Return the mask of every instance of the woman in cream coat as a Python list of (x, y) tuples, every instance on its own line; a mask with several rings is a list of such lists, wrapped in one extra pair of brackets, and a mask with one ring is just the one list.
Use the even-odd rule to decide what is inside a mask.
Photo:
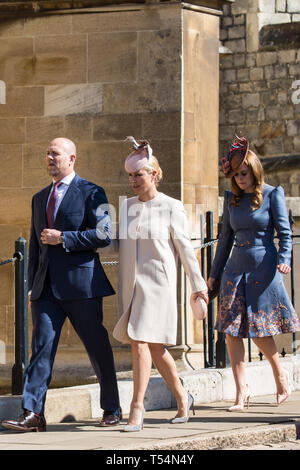
[(181, 202), (157, 191), (157, 185), (162, 176), (162, 171), (147, 142), (138, 143), (131, 137), (135, 150), (126, 158), (125, 168), (136, 197), (125, 200), (120, 210), (119, 241), (119, 320), (115, 327), (113, 334), (116, 339), (123, 343), (130, 343), (132, 348), (132, 357), (134, 389), (128, 423), (123, 431), (138, 431), (143, 428), (144, 408), (143, 403), (153, 361), (175, 396), (178, 406), (178, 412), (172, 423), (188, 422), (189, 410), (193, 403), (193, 397), (185, 391), (178, 376), (174, 360), (164, 345), (175, 345), (177, 330), (177, 262), (179, 257), (191, 282), (193, 300), (201, 296), (207, 304), (207, 286), (201, 275), (198, 262), (189, 238), (184, 207)]

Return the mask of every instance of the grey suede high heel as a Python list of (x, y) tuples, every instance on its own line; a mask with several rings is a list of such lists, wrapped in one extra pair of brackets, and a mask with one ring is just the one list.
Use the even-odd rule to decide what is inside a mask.
[(144, 417), (145, 413), (145, 409), (143, 409), (142, 412), (141, 420), (139, 424), (135, 425), (125, 425), (125, 427), (123, 429), (124, 432), (137, 432), (142, 430), (143, 428)]
[(194, 404), (194, 400), (193, 396), (189, 393), (188, 394), (188, 400), (187, 411), (187, 415), (183, 417), (176, 417), (171, 420), (171, 423), (174, 424), (184, 423), (188, 422), (189, 418), (189, 412), (192, 407), (193, 415), (195, 415)]

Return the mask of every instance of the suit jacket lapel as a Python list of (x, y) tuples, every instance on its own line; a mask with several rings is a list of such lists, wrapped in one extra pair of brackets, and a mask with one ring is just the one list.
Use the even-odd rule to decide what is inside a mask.
[(47, 202), (52, 186), (52, 184), (51, 184), (43, 190), (40, 194), (40, 201), (39, 208), (40, 212), (38, 220), (40, 220), (42, 223), (43, 228), (47, 227), (47, 221), (46, 212)]
[(78, 194), (79, 190), (77, 186), (77, 184), (80, 179), (80, 177), (76, 174), (72, 181), (71, 182), (68, 188), (58, 209), (55, 220), (55, 225), (60, 226), (62, 226), (64, 221), (63, 220), (63, 214), (66, 209), (70, 206), (72, 206), (74, 199)]

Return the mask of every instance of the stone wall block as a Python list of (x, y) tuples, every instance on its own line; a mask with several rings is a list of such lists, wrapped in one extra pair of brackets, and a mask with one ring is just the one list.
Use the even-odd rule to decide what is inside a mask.
[(114, 113), (119, 114), (154, 112), (172, 112), (180, 110), (181, 100), (181, 88), (180, 81), (174, 81), (170, 83), (160, 82), (149, 82), (106, 84), (103, 85), (103, 111), (106, 115)]
[[(4, 322), (2, 333), (2, 341), (6, 339), (8, 340), (11, 335), (11, 331), (12, 329), (9, 324), (10, 323), (7, 318), (7, 306), (12, 304), (11, 292), (13, 291), (14, 287), (14, 273), (13, 264), (1, 266), (1, 293), (0, 297), (1, 305), (3, 306), (0, 312), (0, 316), (2, 312), (3, 324)], [(11, 258), (14, 252), (13, 251), (9, 254), (9, 258)]]
[(23, 144), (23, 187), (26, 188), (32, 188), (33, 192), (37, 191), (50, 184), (50, 179), (46, 167), (46, 151), (49, 141), (45, 140), (44, 142), (40, 143), (33, 143)]
[(23, 36), (24, 26), (24, 21), (21, 17), (18, 22), (14, 22), (10, 20), (12, 19), (2, 17), (1, 19), (0, 17), (0, 36), (1, 38), (18, 36)]
[[(215, 214), (218, 214), (218, 202), (216, 198), (216, 194), (218, 194), (218, 187), (201, 187), (200, 185), (196, 185), (196, 199), (197, 203), (202, 204)], [(215, 170), (216, 173), (218, 171), (218, 167), (216, 164), (215, 167), (212, 171)], [(215, 218), (215, 222), (216, 224), (216, 220)]]
[(228, 69), (223, 72), (224, 82), (226, 83), (235, 82), (236, 80), (237, 75), (237, 71), (234, 69)]
[(272, 65), (268, 65), (264, 67), (264, 78), (267, 80), (271, 80), (273, 79), (275, 75), (274, 66)]
[(299, 120), (294, 120), (288, 121), (286, 126), (287, 128), (287, 132), (288, 136), (296, 136), (300, 134), (300, 120), (298, 119)]
[(283, 151), (283, 142), (281, 138), (276, 138), (271, 141), (267, 141), (265, 145), (265, 150), (266, 154), (271, 155), (282, 155)]
[(253, 68), (251, 69), (250, 70), (250, 80), (263, 80), (264, 76), (264, 73), (263, 68)]
[(54, 36), (70, 34), (72, 33), (72, 15), (54, 15), (52, 16), (37, 17), (31, 18), (24, 18), (23, 34), (30, 37), (37, 36)]
[(237, 67), (242, 67), (246, 65), (246, 55), (244, 54), (236, 54), (234, 57), (234, 66)]
[[(1, 163), (0, 182), (0, 188), (15, 187), (21, 187), (22, 183), (22, 146), (17, 144), (0, 144), (0, 159)], [(12, 168), (14, 169), (12, 172)]]
[(44, 112), (44, 91), (43, 87), (34, 87), (8, 86), (6, 89), (6, 105), (0, 105), (0, 117), (14, 117), (37, 116), (43, 116)]
[(236, 53), (240, 53), (246, 51), (246, 44), (245, 39), (235, 39), (237, 40), (232, 40), (224, 41), (224, 46), (228, 48), (231, 52)]
[(10, 119), (0, 118), (0, 143), (10, 144), (23, 143), (25, 139), (25, 118), (12, 118)]
[(238, 109), (236, 110), (229, 110), (228, 113), (228, 120), (230, 124), (237, 123), (237, 125), (240, 121), (245, 119), (245, 111), (243, 110)]
[(39, 143), (33, 143), (31, 142), (27, 144), (22, 144), (23, 155), (24, 167), (30, 170), (37, 169), (41, 169), (45, 168), (46, 164), (46, 152), (47, 146), (49, 142), (46, 139), (45, 142)]
[(260, 66), (271, 65), (276, 63), (277, 61), (277, 53), (275, 52), (259, 52), (257, 55), (257, 65)]
[(220, 141), (226, 141), (230, 144), (232, 141), (236, 132), (236, 126), (231, 125), (230, 127), (229, 125), (223, 126), (221, 125), (219, 129), (219, 133)]
[(234, 3), (231, 5), (231, 9), (232, 15), (247, 14), (248, 12), (252, 13), (258, 11), (258, 8), (257, 1), (249, 0), (238, 0), (240, 1)]
[(276, 0), (276, 11), (279, 12), (285, 12), (286, 10), (286, 0)]
[(147, 11), (144, 10), (115, 12), (91, 13), (82, 15), (74, 15), (72, 19), (72, 30), (73, 34), (77, 34), (99, 32), (129, 32), (151, 30), (157, 30), (169, 28), (175, 29), (181, 29), (182, 25), (180, 11), (180, 5), (175, 5), (171, 8), (163, 9), (150, 9)]
[(139, 52), (138, 59), (138, 79), (145, 81), (153, 80), (176, 81), (180, 79), (181, 73), (181, 62), (180, 58), (181, 52), (181, 33), (180, 31), (168, 29), (168, 30), (148, 32), (140, 32), (138, 35), (138, 48)]
[(270, 13), (275, 13), (275, 0), (258, 0), (258, 2), (259, 12)]
[(234, 56), (235, 55), (229, 54), (227, 55), (220, 55), (220, 64), (221, 70), (226, 69), (224, 68), (229, 68), (229, 69), (233, 67), (234, 63), (233, 64)]
[(77, 152), (78, 156), (77, 161), (77, 171), (81, 176), (102, 186), (121, 184), (128, 185), (128, 176), (124, 170), (123, 163), (130, 150), (128, 144), (124, 142), (113, 142), (94, 141), (90, 142), (78, 142), (77, 147)]
[(292, 49), (290, 50), (286, 50), (278, 51), (278, 59), (279, 63), (291, 63), (295, 62), (295, 59), (296, 51)]
[(35, 39), (35, 53), (33, 67), (33, 80), (35, 84), (51, 85), (55, 85), (71, 83), (86, 83), (87, 75), (86, 69), (87, 65), (86, 54), (87, 42), (86, 35), (59, 35), (57, 36), (37, 36)]
[(26, 225), (30, 219), (31, 215), (30, 213), (31, 209), (31, 200), (33, 193), (30, 189), (4, 188), (6, 189), (0, 189), (0, 195), (2, 203), (0, 207), (0, 225)]
[(287, 0), (287, 11), (290, 13), (300, 13), (300, 6), (298, 0)]
[(178, 136), (181, 128), (182, 122), (182, 114), (179, 112), (171, 112), (169, 113), (154, 113), (146, 114), (142, 115), (142, 127), (141, 136), (145, 136), (151, 140), (154, 138), (159, 139), (165, 140), (174, 139)]
[(88, 82), (124, 82), (136, 80), (137, 56), (137, 34), (134, 32), (123, 32), (121, 33), (99, 33), (89, 34), (88, 39)]
[[(37, 118), (26, 118), (26, 142), (49, 142), (58, 136), (63, 136), (65, 131), (65, 125), (63, 117), (45, 117), (41, 119)], [(25, 140), (23, 138), (23, 143)]]
[[(245, 83), (240, 83), (239, 88), (240, 93), (252, 93), (254, 90), (254, 84), (251, 82), (243, 82)], [(239, 95), (240, 101), (241, 99), (241, 95)]]
[(243, 26), (234, 26), (228, 29), (228, 38), (231, 39), (235, 39), (244, 38), (245, 34), (245, 27)]
[(266, 109), (265, 114), (266, 112), (266, 119), (272, 121), (277, 121), (281, 119), (282, 114), (282, 110), (281, 106), (273, 106), (275, 107), (270, 107)]
[(246, 56), (246, 65), (249, 67), (255, 67), (256, 65), (256, 54), (248, 52)]
[(233, 19), (235, 25), (244, 25), (246, 20), (246, 15), (244, 14), (240, 14), (242, 15), (235, 15)]
[(255, 107), (259, 106), (260, 102), (260, 100), (259, 93), (246, 93), (248, 94), (244, 94), (242, 98), (242, 105), (244, 109), (248, 108), (252, 106)]
[[(132, 114), (111, 114), (99, 116), (93, 118), (93, 140), (99, 141), (103, 140), (105, 141), (112, 140), (123, 141), (127, 136), (132, 135), (137, 139), (145, 137), (142, 132), (142, 116), (134, 113)], [(128, 149), (129, 151), (129, 144)]]
[(151, 142), (154, 152), (158, 159), (160, 164), (163, 171), (163, 184), (170, 185), (170, 186), (174, 183), (175, 185), (180, 183), (181, 179), (181, 169), (176, 162), (177, 158), (181, 151), (180, 140), (176, 139), (170, 140), (156, 140), (152, 139)]
[(275, 65), (274, 70), (275, 74), (275, 78), (284, 78), (288, 77), (288, 70), (286, 66), (287, 65), (282, 64), (280, 65)]
[(199, 143), (195, 140), (194, 140), (184, 142), (183, 155), (184, 155), (183, 166), (183, 172), (184, 180), (186, 184), (194, 184), (200, 183), (201, 179), (201, 164), (200, 151), (200, 147)]
[(295, 63), (297, 64), (291, 64), (289, 67), (289, 74), (291, 78), (298, 78), (300, 74), (300, 63)]
[(33, 50), (33, 38), (15, 37), (10, 38), (0, 39), (0, 74), (1, 80), (5, 81), (6, 86), (13, 85), (32, 85), (35, 65), (35, 62)]
[(45, 86), (45, 116), (60, 116), (82, 114), (92, 115), (101, 113), (103, 108), (103, 94), (102, 85), (98, 83), (94, 83), (90, 84), (71, 84), (67, 85)]
[(242, 68), (237, 70), (237, 79), (239, 82), (248, 81), (249, 79), (249, 69), (247, 68)]
[(92, 140), (93, 128), (93, 114), (92, 116), (88, 114), (73, 116), (65, 116), (65, 135), (70, 139), (76, 142), (81, 141), (88, 141)]
[(258, 17), (259, 31), (263, 26), (271, 24), (278, 24), (287, 23), (291, 22), (291, 15), (287, 13), (260, 13), (259, 12)]

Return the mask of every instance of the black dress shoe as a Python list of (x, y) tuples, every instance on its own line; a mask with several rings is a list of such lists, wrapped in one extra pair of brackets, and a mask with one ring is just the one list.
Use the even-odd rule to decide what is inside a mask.
[(120, 407), (119, 410), (115, 413), (114, 413), (111, 411), (104, 411), (102, 418), (100, 422), (100, 426), (105, 426), (105, 427), (118, 425), (119, 424), (121, 419), (122, 419), (122, 411)]
[(13, 430), (21, 432), (46, 432), (46, 422), (44, 418), (30, 411), (26, 410), (17, 420), (5, 420), (1, 423), (3, 427)]

